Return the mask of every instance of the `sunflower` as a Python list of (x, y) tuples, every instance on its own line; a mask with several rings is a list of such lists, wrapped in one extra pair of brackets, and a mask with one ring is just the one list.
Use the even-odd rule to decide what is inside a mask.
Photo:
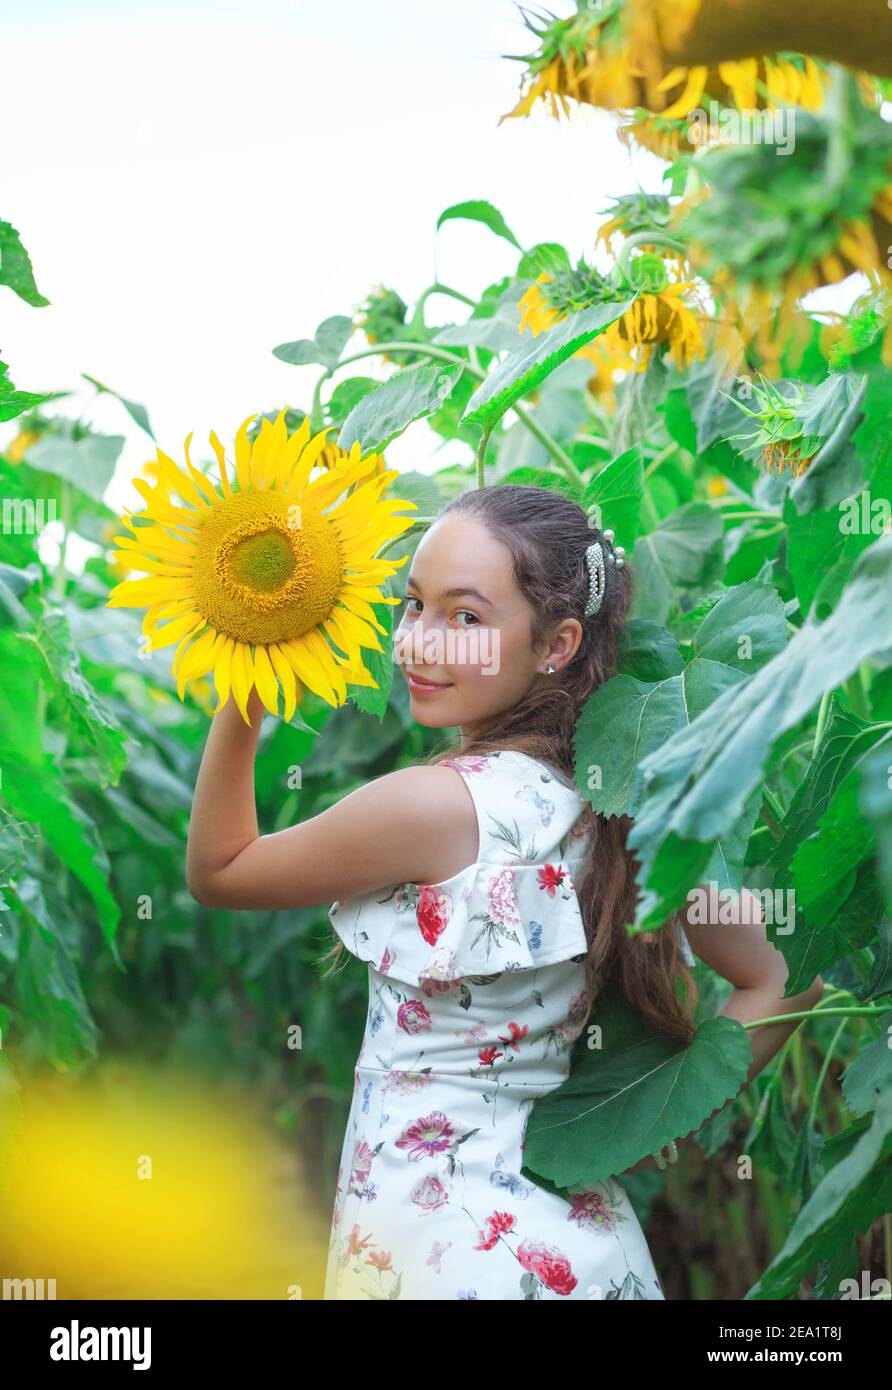
[(278, 686), (282, 686), (285, 718), (290, 720), (306, 686), (333, 707), (345, 703), (347, 682), (378, 688), (363, 664), (361, 648), (383, 651), (376, 633), (386, 634), (371, 604), (400, 602), (377, 587), (405, 563), (408, 555), (395, 562), (375, 558), (381, 546), (409, 529), (413, 520), (393, 513), (416, 508), (410, 501), (380, 497), (397, 472), (376, 473), (377, 455), (361, 459), (359, 445), (311, 479), (326, 443), (326, 429), (311, 437), (308, 418), (289, 436), (282, 411), (274, 423), (265, 420), (253, 444), (247, 437), (250, 416), (236, 432), (234, 476), (230, 479), (221, 442), (213, 431), (209, 437), (220, 468), (220, 486), (193, 466), (188, 453), (192, 435), (185, 440), (185, 469), (158, 449), (160, 481), (154, 488), (140, 478), (133, 480), (146, 505), (140, 513), (122, 518), (131, 535), (118, 537), (119, 556), (148, 577), (118, 583), (107, 600), (110, 607), (147, 607), (142, 627), (153, 650), (177, 643), (173, 664), (181, 700), (187, 683), (212, 672), (220, 710), (231, 693), (246, 723), (248, 699), (254, 687), (268, 711), (278, 713)]

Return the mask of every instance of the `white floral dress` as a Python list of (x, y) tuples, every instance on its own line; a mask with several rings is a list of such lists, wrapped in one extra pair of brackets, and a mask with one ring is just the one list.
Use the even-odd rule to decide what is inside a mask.
[(369, 964), (369, 1009), (336, 1188), (325, 1291), (325, 1299), (664, 1299), (663, 1290), (637, 1216), (620, 1183), (613, 1178), (572, 1194), (572, 1204), (520, 1176), (526, 1124), (532, 1102), (558, 1086), (568, 1075), (571, 1046), (587, 1022), (584, 976), (587, 943), (573, 881), (587, 845), (581, 794), (543, 763), (517, 751), (442, 759), (464, 777), (478, 810), (479, 850), (477, 862), (436, 885), (405, 883), (333, 904), (329, 919), (346, 948)]

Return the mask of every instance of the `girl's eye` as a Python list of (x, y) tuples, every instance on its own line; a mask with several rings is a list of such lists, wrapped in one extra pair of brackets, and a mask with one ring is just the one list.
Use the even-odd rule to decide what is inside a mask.
[(407, 612), (410, 605), (414, 603), (420, 603), (420, 600), (408, 594), (406, 597)]
[(461, 614), (465, 614), (473, 619), (474, 623), (480, 622), (476, 615), (472, 613), (468, 610), (459, 610), (458, 616), (461, 616)]

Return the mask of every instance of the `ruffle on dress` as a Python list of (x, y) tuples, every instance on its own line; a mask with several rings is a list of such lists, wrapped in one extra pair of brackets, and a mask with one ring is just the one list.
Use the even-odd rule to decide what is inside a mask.
[(417, 987), (424, 982), (450, 982), (466, 977), (492, 976), (507, 970), (531, 969), (587, 954), (588, 946), (582, 916), (569, 866), (563, 861), (534, 864), (494, 864), (479, 861), (437, 885), (404, 883), (389, 891), (391, 895), (369, 894), (333, 905), (328, 916), (342, 943), (354, 954), (373, 965), (383, 975)]

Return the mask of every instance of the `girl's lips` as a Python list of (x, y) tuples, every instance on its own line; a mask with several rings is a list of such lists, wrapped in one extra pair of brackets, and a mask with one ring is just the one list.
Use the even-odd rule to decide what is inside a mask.
[(408, 671), (406, 674), (407, 683), (412, 691), (419, 694), (432, 693), (448, 688), (447, 683), (441, 683), (429, 681), (417, 677)]

